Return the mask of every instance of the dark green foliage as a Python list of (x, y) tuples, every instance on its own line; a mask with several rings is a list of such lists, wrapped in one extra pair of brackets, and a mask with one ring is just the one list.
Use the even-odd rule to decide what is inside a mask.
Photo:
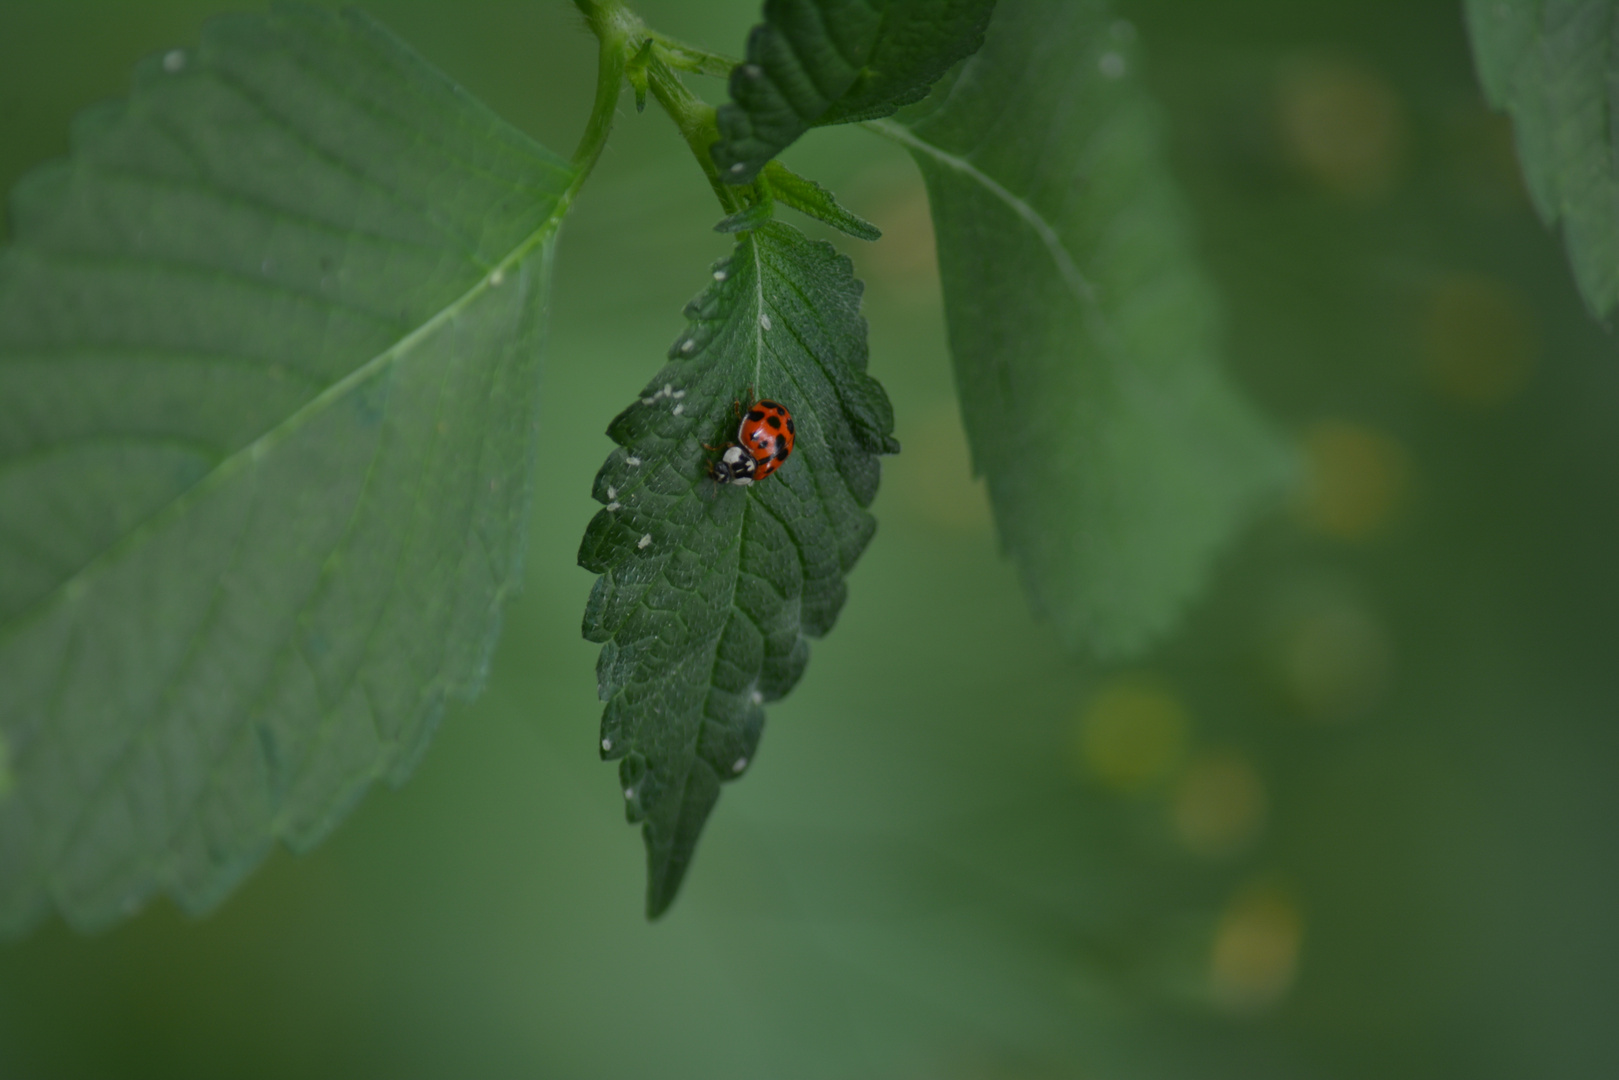
[(1168, 626), (1203, 580), (1212, 556), (1286, 475), (1288, 458), (1219, 369), (1217, 304), (1192, 254), (1182, 202), (1168, 171), (1157, 114), (1138, 83), (1129, 35), (1096, 0), (1002, 0), (981, 50), (901, 124), (886, 122), (883, 128), (910, 148), (926, 179), (935, 223), (956, 377), (976, 470), (986, 477), (1002, 541), (1019, 566), (1035, 606), (1054, 620), (1065, 641), (1112, 653), (1136, 651)]
[(278, 837), (298, 849), (314, 844), (375, 778), (402, 779), (426, 743), (448, 699), (479, 687), (504, 601), (516, 587), (530, 480), (540, 342), (552, 240), (575, 170), (484, 109), (366, 17), (282, 6), (269, 16), (227, 17), (211, 24), (199, 48), (152, 57), (137, 69), (132, 96), (85, 112), (73, 130), (73, 157), (28, 176), (13, 196), (14, 243), (0, 251), (0, 727), (9, 755), (13, 789), (0, 806), (0, 929), (16, 934), (53, 903), (72, 924), (95, 927), (127, 914), (160, 889), (194, 912), (212, 906)]
[(1466, 8), (1477, 67), (1489, 101), (1513, 116), (1520, 165), (1536, 208), (1547, 225), (1561, 225), (1578, 285), (1592, 313), (1605, 319), (1619, 301), (1619, 159), (1616, 155), (1614, 116), (1619, 113), (1619, 6), (1611, 0), (1467, 0)]
[[(689, 326), (669, 350), (669, 362), (608, 430), (618, 446), (597, 475), (593, 496), (607, 507), (594, 517), (581, 544), (579, 564), (599, 575), (585, 613), (584, 634), (604, 646), (598, 664), (599, 693), (606, 704), (601, 731), (603, 757), (618, 761), (629, 821), (644, 822), (649, 871), (647, 910), (655, 918), (673, 901), (721, 782), (740, 776), (755, 756), (766, 703), (783, 697), (803, 674), (811, 638), (829, 631), (845, 599), (845, 577), (876, 529), (867, 511), (880, 480), (878, 454), (895, 452), (891, 410), (882, 388), (866, 374), (866, 324), (859, 312), (861, 289), (846, 258), (779, 222), (742, 235), (733, 255), (714, 266), (712, 285), (686, 308)], [(735, 436), (735, 403), (751, 392), (787, 405), (797, 425), (796, 449), (778, 473), (748, 488), (718, 486), (706, 475), (712, 451)]]
[(918, 101), (949, 67), (978, 48), (995, 0), (765, 0), (763, 21), (749, 36), (745, 61), (730, 73), (731, 102), (718, 111), (721, 138), (711, 153), (723, 179), (733, 183), (750, 183), (764, 164), (813, 126), (867, 120), (890, 115), (901, 106)]

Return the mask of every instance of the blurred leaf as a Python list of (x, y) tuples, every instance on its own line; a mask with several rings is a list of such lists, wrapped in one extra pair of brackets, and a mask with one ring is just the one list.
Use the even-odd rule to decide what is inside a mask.
[(53, 902), (73, 925), (97, 927), (133, 911), (156, 889), (196, 912), (213, 905), (280, 837), (297, 849), (314, 844), (377, 776), (401, 781), (426, 743), (450, 694), (471, 695), (480, 685), (504, 600), (517, 585), (534, 437), (538, 355), (552, 241), (575, 175), (571, 167), (501, 121), (366, 17), (282, 6), (268, 16), (225, 17), (209, 25), (200, 48), (152, 57), (137, 69), (132, 97), (87, 111), (73, 129), (73, 158), (31, 174), (14, 195), (15, 242), (0, 254), (0, 729), (11, 750), (15, 789), (0, 807), (0, 928), (15, 935)]
[[(690, 325), (670, 349), (668, 363), (608, 429), (618, 445), (597, 476), (593, 496), (607, 506), (592, 521), (581, 545), (579, 563), (598, 575), (583, 622), (586, 638), (604, 644), (598, 665), (603, 757), (618, 760), (629, 821), (642, 821), (649, 859), (648, 914), (654, 918), (672, 902), (722, 782), (740, 775), (755, 755), (767, 701), (779, 700), (796, 684), (808, 660), (808, 642), (830, 630), (846, 596), (844, 579), (876, 530), (868, 508), (879, 484), (878, 454), (896, 452), (889, 401), (880, 385), (866, 374), (866, 323), (859, 310), (862, 289), (846, 258), (777, 221), (742, 236), (732, 256), (715, 265), (712, 286), (686, 308)], [(786, 405), (796, 422), (795, 451), (777, 473), (749, 487), (718, 486), (708, 477), (709, 445), (721, 445), (735, 436), (735, 402), (751, 391)]]
[(901, 106), (918, 101), (949, 67), (978, 48), (996, 0), (765, 0), (764, 21), (749, 34), (745, 61), (730, 72), (731, 102), (717, 111), (721, 138), (711, 151), (723, 179), (738, 184), (751, 182), (764, 164), (813, 126), (859, 121), (890, 115)]
[(1286, 476), (1289, 460), (1219, 367), (1217, 304), (1193, 256), (1183, 204), (1169, 173), (1158, 114), (1134, 76), (1129, 24), (1111, 22), (1106, 3), (1002, 0), (979, 53), (900, 123), (883, 121), (880, 128), (909, 147), (925, 178), (933, 211), (957, 384), (977, 472), (986, 476), (1002, 540), (1020, 568), (1035, 607), (1054, 619), (1064, 640), (1113, 654), (1137, 650), (1168, 627), (1203, 580), (1214, 553)]
[(1619, 6), (1612, 0), (1578, 0), (1550, 3), (1539, 0), (1467, 0), (1466, 10), (1476, 64), (1489, 101), (1513, 116), (1519, 159), (1532, 200), (1545, 223), (1555, 227), (1560, 221), (1578, 286), (1594, 316), (1606, 319), (1619, 299), (1619, 176), (1612, 117), (1619, 104)]

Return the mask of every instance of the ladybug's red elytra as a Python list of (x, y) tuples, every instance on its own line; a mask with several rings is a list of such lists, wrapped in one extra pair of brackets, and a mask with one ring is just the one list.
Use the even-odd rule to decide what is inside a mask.
[(796, 428), (789, 411), (779, 403), (771, 400), (760, 400), (751, 405), (740, 420), (737, 438), (738, 443), (752, 455), (756, 463), (754, 479), (763, 480), (783, 464), (792, 452)]
[(740, 418), (735, 442), (726, 444), (710, 467), (709, 474), (717, 483), (744, 486), (766, 478), (785, 462), (793, 448), (795, 428), (790, 412), (778, 402), (767, 400), (752, 401), (751, 391), (746, 408), (740, 400), (733, 405)]

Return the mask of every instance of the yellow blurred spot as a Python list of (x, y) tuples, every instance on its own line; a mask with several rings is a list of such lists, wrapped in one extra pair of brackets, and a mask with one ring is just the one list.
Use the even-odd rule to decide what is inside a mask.
[(1296, 167), (1332, 193), (1355, 199), (1374, 199), (1392, 190), (1402, 163), (1406, 138), (1404, 111), (1394, 87), (1382, 76), (1360, 65), (1340, 60), (1310, 59), (1293, 62), (1283, 73), (1278, 85), (1277, 120), (1284, 148)]
[(1409, 477), (1409, 461), (1403, 447), (1389, 435), (1368, 427), (1337, 420), (1320, 421), (1307, 432), (1303, 442), (1308, 474), (1301, 507), (1304, 521), (1313, 530), (1341, 540), (1358, 541), (1372, 537), (1388, 523), (1405, 496)]
[(1266, 799), (1263, 784), (1253, 765), (1243, 756), (1233, 753), (1207, 756), (1194, 763), (1180, 781), (1172, 807), (1172, 821), (1178, 837), (1192, 852), (1209, 857), (1218, 857), (1238, 850), (1253, 840), (1262, 826), (1266, 810)]
[(1438, 394), (1459, 404), (1483, 409), (1508, 401), (1522, 389), (1539, 356), (1540, 344), (1532, 311), (1520, 293), (1501, 282), (1481, 277), (1459, 276), (1442, 282), (1429, 299), (1422, 327), (1422, 353), (1427, 381)]
[(960, 416), (954, 402), (944, 402), (921, 410), (914, 421), (908, 421), (900, 433), (905, 452), (884, 468), (900, 471), (895, 489), (917, 514), (932, 524), (960, 531), (977, 531), (989, 528), (991, 516), (987, 493), (982, 482), (971, 475), (970, 454)]
[(1217, 925), (1210, 956), (1209, 987), (1216, 1004), (1233, 1011), (1250, 1012), (1266, 1009), (1280, 1001), (1291, 987), (1297, 971), (1303, 934), (1303, 918), (1291, 892), (1276, 883), (1257, 883), (1237, 893), (1228, 904)]
[(1105, 786), (1123, 792), (1140, 790), (1167, 776), (1179, 765), (1185, 754), (1189, 723), (1181, 701), (1169, 690), (1142, 676), (1128, 676), (1103, 688), (1091, 701), (1081, 716), (1077, 748), (1082, 767)]

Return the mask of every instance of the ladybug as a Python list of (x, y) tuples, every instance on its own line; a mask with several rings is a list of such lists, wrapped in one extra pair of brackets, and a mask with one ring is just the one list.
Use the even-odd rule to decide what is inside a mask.
[(751, 479), (763, 480), (781, 466), (792, 452), (795, 434), (795, 427), (790, 412), (779, 403), (769, 400), (760, 400), (750, 405), (739, 423), (737, 442), (754, 458), (755, 468)]

